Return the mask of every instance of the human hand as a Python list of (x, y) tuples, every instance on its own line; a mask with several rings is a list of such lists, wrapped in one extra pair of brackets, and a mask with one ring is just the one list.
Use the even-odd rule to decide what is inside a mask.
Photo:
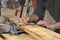
[(23, 18), (22, 16), (21, 21), (23, 24), (28, 24), (28, 22), (27, 22), (29, 19), (29, 17)]
[(49, 29), (54, 29), (56, 27), (52, 24), (51, 24), (44, 20), (41, 20), (39, 21), (35, 24), (44, 26)]

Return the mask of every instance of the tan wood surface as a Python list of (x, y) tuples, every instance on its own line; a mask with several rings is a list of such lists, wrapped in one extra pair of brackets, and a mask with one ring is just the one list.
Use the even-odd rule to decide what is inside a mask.
[[(5, 34), (1, 34), (4, 35), (7, 39), (5, 40), (38, 40), (33, 37), (27, 34), (23, 34), (15, 35)], [(1, 40), (2, 40), (2, 38), (0, 39)]]
[[(39, 40), (60, 40), (60, 34), (54, 32), (50, 30), (37, 25), (25, 25), (21, 26), (21, 22), (22, 23), (20, 19), (21, 18), (18, 18), (14, 16), (10, 15), (11, 16), (5, 15), (5, 17), (6, 17), (11, 21), (15, 23), (18, 27), (26, 32), (32, 36)], [(18, 21), (18, 19), (19, 19), (19, 20)]]

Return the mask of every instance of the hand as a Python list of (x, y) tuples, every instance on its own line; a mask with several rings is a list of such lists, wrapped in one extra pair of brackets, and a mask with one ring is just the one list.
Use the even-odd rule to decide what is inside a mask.
[(55, 28), (54, 25), (49, 23), (44, 20), (41, 20), (36, 23), (36, 24), (45, 26), (47, 28), (51, 29)]
[(29, 17), (25, 18), (21, 18), (21, 22), (24, 24), (28, 24), (28, 22), (27, 22), (29, 19)]

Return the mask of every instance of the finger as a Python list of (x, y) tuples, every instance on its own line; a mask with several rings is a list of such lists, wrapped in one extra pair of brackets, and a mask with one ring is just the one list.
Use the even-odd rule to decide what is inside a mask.
[(22, 22), (25, 24), (27, 24), (27, 20), (26, 19), (22, 19)]
[(28, 17), (27, 16), (26, 21), (29, 21), (30, 18)]
[(44, 22), (40, 21), (35, 24), (41, 25), (44, 25)]

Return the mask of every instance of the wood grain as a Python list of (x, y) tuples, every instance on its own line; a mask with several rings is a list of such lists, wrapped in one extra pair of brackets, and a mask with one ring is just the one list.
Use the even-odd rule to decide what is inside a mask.
[(27, 34), (23, 34), (15, 35), (5, 34), (1, 34), (4, 35), (7, 39), (8, 40), (38, 40), (33, 37)]
[[(22, 23), (20, 19), (21, 18), (18, 18), (14, 16), (10, 15), (12, 16), (5, 15), (5, 18), (6, 16), (9, 20), (13, 22), (17, 25), (18, 25), (18, 27), (22, 30), (26, 32), (30, 35), (34, 37), (39, 40), (60, 40), (60, 34), (54, 32), (50, 30), (37, 25), (22, 25), (22, 27), (20, 23)], [(7, 16), (8, 16), (9, 17), (7, 17)], [(18, 19), (20, 20), (17, 20)]]

